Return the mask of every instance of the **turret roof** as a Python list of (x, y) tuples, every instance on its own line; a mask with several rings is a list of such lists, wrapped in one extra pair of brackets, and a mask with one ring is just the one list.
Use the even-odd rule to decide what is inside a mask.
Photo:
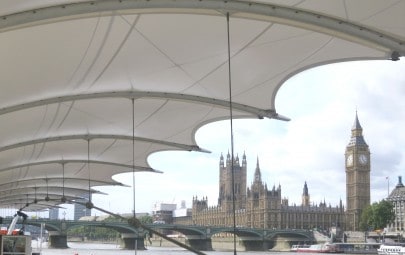
[(359, 121), (357, 113), (357, 110), (354, 123), (352, 129), (352, 135), (348, 146), (356, 146), (354, 145), (368, 146), (364, 139), (363, 135), (362, 134), (362, 128)]
[(402, 177), (400, 176), (398, 176), (398, 183), (394, 189), (391, 193), (388, 198), (388, 200), (393, 201), (401, 201), (405, 200), (405, 188), (403, 184), (402, 183)]

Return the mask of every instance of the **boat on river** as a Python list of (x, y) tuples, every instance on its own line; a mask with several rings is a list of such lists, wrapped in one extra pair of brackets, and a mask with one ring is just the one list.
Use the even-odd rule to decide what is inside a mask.
[[(381, 244), (379, 243), (327, 243), (323, 244), (316, 244), (312, 245), (304, 244), (293, 245), (290, 250), (291, 252), (312, 253), (335, 253), (358, 254), (377, 254), (377, 250)], [(400, 254), (396, 254), (382, 253), (379, 255), (398, 255)], [(404, 253), (400, 255), (405, 255)]]
[(405, 255), (405, 246), (402, 244), (381, 244), (379, 248), (377, 249), (378, 253), (378, 255)]
[(289, 250), (292, 252), (298, 252), (296, 251), (300, 248), (307, 248), (311, 246), (308, 244), (298, 244), (296, 245), (292, 245), (291, 249)]
[(322, 243), (322, 244), (302, 245), (298, 245), (294, 247), (294, 244), (293, 247), (292, 246), (291, 251), (295, 251), (301, 253), (337, 253), (339, 252), (335, 244), (331, 243)]
[(354, 254), (377, 254), (377, 249), (379, 248), (381, 244), (379, 243), (335, 243), (337, 251), (341, 253)]

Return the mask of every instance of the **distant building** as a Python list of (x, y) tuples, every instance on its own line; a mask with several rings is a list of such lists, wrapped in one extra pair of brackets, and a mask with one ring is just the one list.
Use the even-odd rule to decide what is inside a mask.
[(184, 200), (181, 203), (181, 207), (173, 211), (173, 217), (175, 218), (191, 216), (192, 212), (192, 210), (191, 209), (186, 207), (186, 204)]
[(185, 201), (183, 201), (181, 202), (181, 206), (180, 208), (173, 211), (173, 222), (175, 222), (177, 224), (181, 224), (185, 225), (190, 224), (191, 220), (192, 213), (192, 209), (191, 208), (187, 208), (186, 205)]
[(74, 205), (74, 220), (78, 220), (83, 217), (90, 216), (91, 216), (91, 209), (88, 209), (84, 204), (90, 201), (90, 197), (89, 193), (86, 193), (81, 196), (83, 198), (81, 199), (76, 199), (76, 201), (81, 203), (82, 204), (76, 203)]
[(194, 196), (192, 209), (191, 224), (202, 225), (229, 226), (233, 226), (232, 181), (232, 166), (234, 170), (235, 190), (236, 225), (246, 227), (271, 229), (272, 228), (281, 228), (314, 229), (312, 228), (328, 229), (334, 226), (342, 226), (344, 223), (344, 208), (341, 201), (339, 205), (334, 207), (327, 205), (325, 201), (318, 204), (311, 204), (307, 183), (304, 183), (301, 205), (288, 205), (288, 199), (282, 199), (281, 192), (281, 185), (269, 189), (266, 184), (262, 181), (258, 158), (257, 160), (253, 183), (247, 188), (246, 181), (247, 163), (245, 154), (243, 155), (241, 163), (237, 156), (232, 162), (229, 152), (226, 158), (226, 161), (221, 154), (219, 168), (220, 173), (218, 206), (209, 207), (207, 198), (199, 199)]
[(177, 206), (176, 204), (168, 203), (155, 203), (155, 204), (152, 211), (153, 222), (156, 224), (169, 224), (173, 223), (173, 212), (176, 210)]
[(59, 219), (59, 208), (50, 208), (49, 211), (49, 219), (51, 220), (55, 220)]
[(402, 182), (402, 178), (400, 175), (398, 178), (398, 182), (393, 191), (392, 191), (387, 199), (389, 201), (393, 204), (395, 215), (395, 217), (394, 222), (388, 225), (388, 230), (391, 231), (404, 231), (405, 229), (405, 188)]

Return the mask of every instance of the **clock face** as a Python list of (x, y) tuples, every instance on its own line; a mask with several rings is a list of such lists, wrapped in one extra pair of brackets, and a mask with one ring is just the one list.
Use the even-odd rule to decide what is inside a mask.
[(353, 155), (351, 154), (347, 156), (347, 165), (350, 166), (353, 164)]
[(359, 162), (362, 166), (363, 165), (367, 164), (368, 160), (368, 157), (364, 154), (360, 154), (359, 157)]

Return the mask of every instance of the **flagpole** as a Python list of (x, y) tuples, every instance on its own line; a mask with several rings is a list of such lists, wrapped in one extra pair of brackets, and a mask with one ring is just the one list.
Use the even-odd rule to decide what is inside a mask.
[(386, 177), (387, 181), (387, 199), (389, 196), (389, 177)]

